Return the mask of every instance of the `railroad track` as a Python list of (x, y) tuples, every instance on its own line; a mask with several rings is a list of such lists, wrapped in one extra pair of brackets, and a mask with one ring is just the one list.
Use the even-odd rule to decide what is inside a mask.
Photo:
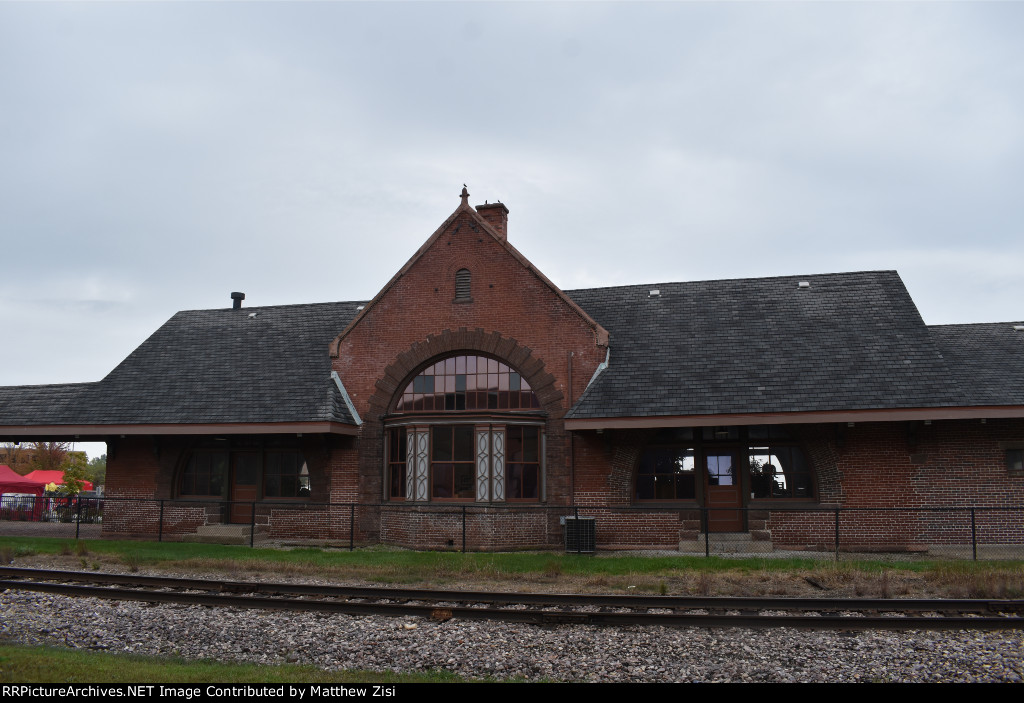
[(535, 624), (656, 625), (679, 627), (787, 627), (848, 630), (881, 629), (906, 630), (931, 629), (1024, 629), (1024, 600), (760, 598), (522, 593), (355, 587), (212, 580), (0, 567), (0, 589), (28, 590), (68, 596), (241, 608), (280, 609), (361, 615), (414, 616), (443, 620), (454, 618), (500, 620)]

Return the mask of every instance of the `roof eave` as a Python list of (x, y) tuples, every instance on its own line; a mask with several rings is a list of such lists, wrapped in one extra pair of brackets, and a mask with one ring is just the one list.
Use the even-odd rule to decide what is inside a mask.
[(819, 411), (774, 413), (749, 413), (626, 417), (566, 418), (565, 427), (569, 430), (630, 429), (740, 425), (770, 425), (793, 424), (883, 422), (918, 420), (950, 420), (1014, 418), (1024, 418), (1024, 406), (977, 406), (973, 407), (945, 407)]
[(281, 434), (330, 434), (356, 436), (360, 429), (355, 425), (331, 421), (312, 421), (308, 422), (254, 423), (198, 423), (100, 424), (62, 425), (14, 425), (0, 426), (0, 439), (6, 440), (49, 439), (72, 439), (84, 441), (93, 438), (102, 440), (111, 436), (166, 435), (215, 435), (219, 434), (242, 435)]

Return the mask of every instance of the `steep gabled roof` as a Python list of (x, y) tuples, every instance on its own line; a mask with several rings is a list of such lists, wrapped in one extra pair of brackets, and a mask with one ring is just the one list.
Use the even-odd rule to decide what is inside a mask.
[[(566, 416), (568, 424), (611, 418), (675, 418), (680, 422), (717, 417), (949, 408), (1004, 408), (1015, 417), (1024, 406), (1024, 332), (1015, 331), (1012, 323), (926, 327), (896, 272), (870, 272), (660, 284), (568, 291), (566, 295), (610, 332), (610, 364), (598, 374)], [(239, 424), (269, 432), (282, 423), (358, 424), (341, 385), (334, 379), (325, 345), (355, 319), (362, 302), (335, 303), (179, 312), (103, 379), (96, 383), (0, 387), (0, 429), (13, 436), (19, 428), (76, 426), (109, 427)]]
[(539, 279), (594, 331), (595, 341), (598, 346), (605, 346), (607, 342), (607, 331), (598, 323), (569, 296), (551, 281), (537, 268), (468, 203), (469, 193), (463, 188), (461, 203), (456, 209), (435, 231), (378, 293), (358, 313), (351, 321), (348, 326), (333, 339), (330, 345), (330, 353), (333, 357), (338, 355), (341, 342), (360, 321), (369, 314), (377, 304), (387, 293), (424, 255), (460, 217), (469, 218), (472, 226), (485, 233), (498, 243), (526, 269)]
[[(567, 419), (817, 412), (848, 410), (962, 406), (966, 399), (958, 376), (951, 373), (897, 273), (893, 271), (870, 272), (677, 283), (566, 291), (611, 333), (609, 366), (593, 382), (568, 414)], [(810, 288), (799, 288), (799, 281), (810, 282)]]
[(324, 352), (324, 344), (355, 315), (360, 302), (335, 303), (179, 312), (99, 383), (103, 393), (93, 393), (88, 402), (92, 416), (103, 422), (297, 422), (323, 420), (351, 422), (347, 409), (336, 407), (333, 398), (335, 385), (330, 376), (330, 360)]
[(119, 425), (245, 423), (356, 423), (331, 376), (330, 359), (325, 352), (327, 343), (350, 322), (361, 302), (341, 302), (320, 304), (189, 311), (178, 312), (99, 383), (0, 388), (0, 426), (33, 425)]
[(1013, 329), (1024, 322), (943, 325), (929, 327), (929, 331), (960, 385), (967, 404), (974, 406), (1002, 405), (1009, 404), (1024, 405), (1024, 331)]

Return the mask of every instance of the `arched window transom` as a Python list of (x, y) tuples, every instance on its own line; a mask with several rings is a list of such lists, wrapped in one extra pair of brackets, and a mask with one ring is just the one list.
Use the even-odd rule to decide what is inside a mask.
[(420, 372), (408, 385), (397, 402), (395, 412), (481, 411), (486, 410), (531, 410), (540, 408), (539, 401), (528, 383), (519, 373), (498, 360), (478, 355), (459, 355), (438, 361)]
[[(418, 373), (397, 397), (393, 416), (386, 421), (385, 497), (391, 500), (491, 502), (544, 500), (544, 423), (538, 398), (522, 375), (505, 363), (483, 355), (460, 354), (434, 362)], [(461, 414), (438, 416), (448, 412)]]

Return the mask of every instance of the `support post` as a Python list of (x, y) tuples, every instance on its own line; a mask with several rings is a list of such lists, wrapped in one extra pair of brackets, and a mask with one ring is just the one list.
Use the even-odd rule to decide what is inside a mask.
[(971, 528), (972, 550), (973, 560), (977, 562), (977, 548), (976, 525), (976, 512), (974, 507), (970, 508), (971, 518)]
[(162, 542), (163, 525), (164, 507), (164, 499), (160, 499), (159, 513), (158, 524), (158, 542)]
[(350, 552), (354, 550), (354, 521), (355, 505), (353, 502), (350, 506), (350, 521), (349, 530), (350, 534), (349, 541), (349, 548)]
[(839, 560), (840, 530), (840, 508), (836, 507), (834, 514), (834, 558), (837, 563)]
[(256, 516), (256, 502), (252, 500), (251, 505), (251, 510), (250, 533), (250, 548), (254, 547), (255, 518)]
[(578, 506), (574, 506), (574, 522), (577, 532), (576, 545), (577, 543), (577, 554), (582, 553), (582, 540), (580, 537), (581, 529), (580, 531), (579, 514)]
[(707, 559), (710, 555), (710, 542), (708, 507), (701, 507), (701, 516), (702, 530), (705, 537), (705, 556)]
[(465, 553), (466, 551), (466, 506), (462, 506), (462, 552)]

